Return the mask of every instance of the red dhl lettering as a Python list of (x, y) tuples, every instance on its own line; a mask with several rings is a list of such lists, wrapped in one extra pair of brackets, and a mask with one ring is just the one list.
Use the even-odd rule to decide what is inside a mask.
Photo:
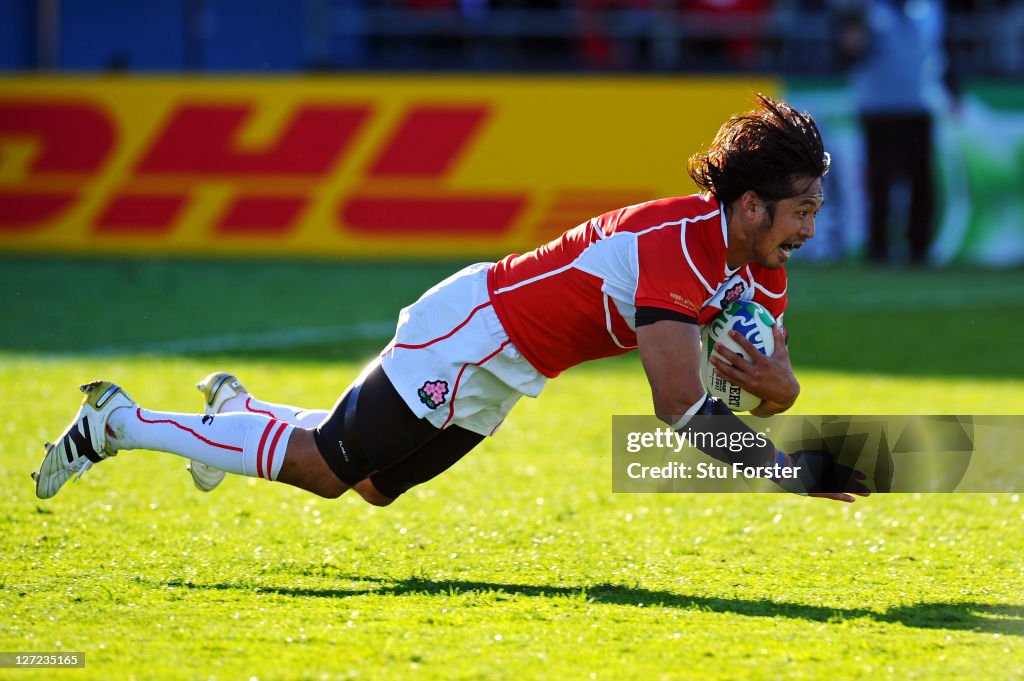
[[(365, 135), (376, 112), (373, 103), (302, 104), (286, 117), (275, 137), (256, 148), (242, 146), (239, 139), (245, 125), (258, 112), (256, 103), (181, 102), (132, 158), (119, 158), (119, 131), (112, 112), (88, 102), (0, 99), (0, 154), (6, 141), (31, 141), (36, 152), (21, 173), (7, 173), (7, 186), (0, 184), (0, 234), (29, 234), (48, 230), (71, 211), (100, 238), (140, 237), (155, 240), (166, 239), (197, 213), (191, 210), (205, 187), (218, 187), (215, 199), (205, 195), (201, 216), (209, 222), (204, 235), (234, 239), (252, 236), (282, 238), (296, 232), (310, 212), (333, 219), (338, 236), (429, 241), (436, 236), (500, 238), (508, 235), (538, 201), (540, 210), (531, 212), (534, 223), (530, 237), (548, 238), (586, 217), (613, 207), (608, 192), (584, 189), (556, 192), (552, 201), (518, 188), (473, 190), (453, 188), (450, 179), (493, 115), (491, 103), (416, 103), (409, 105), (360, 169), (351, 167), (352, 150)], [(356, 174), (357, 180), (346, 179), (339, 192), (323, 194), (320, 188), (347, 167), (345, 175)], [(638, 191), (628, 193), (631, 202), (641, 196)]]
[(91, 174), (100, 170), (106, 161), (115, 142), (114, 127), (107, 113), (93, 104), (78, 102), (65, 102), (57, 103), (4, 101), (0, 100), (0, 138), (30, 138), (41, 146), (30, 168), (32, 175), (59, 174)]
[(343, 222), (356, 232), (377, 235), (413, 236), (427, 234), (469, 235), (474, 234), (501, 235), (509, 229), (520, 214), (527, 201), (526, 194), (492, 195), (448, 194), (426, 196), (389, 195), (378, 197), (357, 195), (346, 201), (339, 211)]
[(97, 232), (111, 234), (136, 234), (161, 235), (170, 231), (175, 221), (186, 206), (187, 196), (183, 194), (162, 195), (125, 192), (112, 198), (107, 204), (97, 221)]
[(34, 230), (68, 209), (78, 198), (77, 192), (62, 192), (0, 191), (0, 232), (21, 232)]
[[(525, 193), (466, 195), (446, 189), (443, 182), (456, 168), (458, 159), (491, 113), (488, 107), (477, 105), (448, 106), (416, 105), (405, 113), (366, 170), (367, 184), (347, 197), (339, 197), (336, 214), (350, 231), (370, 236), (446, 234), (500, 235), (512, 228), (528, 198)], [(304, 109), (295, 114), (274, 145), (263, 151), (238, 151), (233, 142), (252, 109), (188, 105), (178, 111), (135, 168), (142, 180), (168, 174), (188, 184), (201, 184), (206, 178), (240, 176), (243, 180), (267, 176), (312, 175), (305, 189), (308, 196), (315, 182), (343, 160), (369, 115), (369, 106)], [(298, 228), (297, 218), (307, 203), (306, 197), (269, 197), (252, 195), (244, 188), (215, 221), (216, 235), (284, 235)], [(159, 235), (172, 228), (180, 211), (171, 208), (177, 200), (148, 198), (155, 214), (139, 223), (145, 233)], [(430, 195), (418, 196), (405, 189), (374, 189), (374, 182), (412, 176), (437, 182)], [(118, 219), (126, 211), (116, 210), (105, 213), (97, 224), (97, 232), (123, 229), (126, 225)], [(111, 200), (115, 203), (133, 199), (116, 196)]]
[(308, 202), (306, 196), (278, 196), (274, 197), (256, 196), (239, 196), (220, 218), (217, 227), (218, 234), (249, 234), (256, 233), (270, 235), (288, 233), (297, 223), (297, 218)]
[(447, 106), (421, 105), (409, 110), (366, 173), (372, 178), (411, 176), (431, 178), (441, 178), (452, 171), (459, 156), (491, 113), (488, 106)]
[[(0, 190), (0, 232), (20, 232), (31, 231), (59, 217), (79, 199), (77, 187), (103, 168), (115, 143), (114, 127), (105, 111), (87, 102), (28, 102), (0, 100), (0, 141), (7, 139), (31, 141), (37, 145), (38, 151), (26, 171), (27, 177), (19, 188)], [(63, 185), (59, 190), (45, 185)]]
[(264, 150), (246, 151), (239, 149), (236, 141), (241, 127), (254, 110), (252, 105), (206, 105), (188, 104), (180, 107), (136, 166), (138, 175), (177, 174), (200, 177), (213, 176), (293, 175), (321, 177), (329, 171), (338, 157), (345, 154), (370, 115), (370, 105), (328, 107), (307, 105), (297, 111), (273, 145)]

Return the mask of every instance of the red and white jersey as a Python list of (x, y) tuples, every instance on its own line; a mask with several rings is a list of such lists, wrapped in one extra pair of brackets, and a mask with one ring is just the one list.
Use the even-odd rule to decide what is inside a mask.
[(715, 198), (705, 195), (658, 199), (606, 213), (565, 232), (562, 236), (526, 254), (508, 256), (492, 267), (488, 281), (491, 303), (513, 343), (535, 368), (550, 379), (575, 364), (628, 352), (636, 347), (635, 317), (638, 306), (674, 311), (704, 324), (723, 307), (738, 299), (753, 300), (765, 306), (778, 320), (786, 306), (786, 275), (783, 269), (771, 270), (752, 264), (730, 271), (725, 263), (728, 238), (724, 211)]

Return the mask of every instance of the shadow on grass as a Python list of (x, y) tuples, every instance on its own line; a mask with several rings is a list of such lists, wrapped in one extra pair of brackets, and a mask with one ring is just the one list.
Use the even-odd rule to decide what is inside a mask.
[(598, 604), (643, 607), (654, 607), (722, 613), (753, 617), (780, 617), (826, 623), (863, 619), (921, 629), (958, 630), (1024, 636), (1024, 605), (997, 605), (962, 602), (951, 603), (925, 602), (896, 607), (881, 612), (862, 608), (833, 608), (795, 603), (785, 603), (768, 600), (701, 596), (611, 584), (598, 584), (580, 587), (566, 587), (457, 580), (434, 580), (419, 578), (391, 580), (366, 585), (366, 579), (355, 577), (352, 581), (364, 583), (350, 588), (320, 589), (222, 583), (208, 584), (174, 581), (161, 585), (200, 590), (240, 590), (298, 598), (346, 598), (365, 595), (388, 596), (433, 595), (488, 595), (500, 598), (524, 597), (533, 598), (570, 598)]

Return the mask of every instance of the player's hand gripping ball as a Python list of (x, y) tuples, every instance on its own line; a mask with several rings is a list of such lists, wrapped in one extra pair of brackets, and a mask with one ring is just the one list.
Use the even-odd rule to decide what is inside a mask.
[[(745, 337), (759, 352), (770, 357), (775, 349), (773, 330), (775, 319), (762, 305), (751, 301), (737, 301), (728, 306), (701, 329), (702, 349), (701, 378), (706, 390), (710, 395), (720, 398), (733, 412), (748, 411), (758, 406), (762, 400), (725, 379), (709, 361), (719, 344), (751, 361), (747, 351), (728, 335), (729, 330), (735, 330)], [(719, 358), (725, 360), (719, 353)]]

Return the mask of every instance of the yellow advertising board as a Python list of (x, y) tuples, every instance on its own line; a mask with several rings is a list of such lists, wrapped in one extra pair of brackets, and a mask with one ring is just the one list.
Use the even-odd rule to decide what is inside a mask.
[(685, 171), (688, 157), (708, 142), (728, 115), (753, 107), (753, 92), (777, 93), (775, 80), (629, 77), (346, 77), (165, 79), (108, 77), (98, 78), (0, 78), (0, 252), (187, 255), (404, 256), (493, 256), (530, 249), (595, 214), (631, 203), (695, 191)]

